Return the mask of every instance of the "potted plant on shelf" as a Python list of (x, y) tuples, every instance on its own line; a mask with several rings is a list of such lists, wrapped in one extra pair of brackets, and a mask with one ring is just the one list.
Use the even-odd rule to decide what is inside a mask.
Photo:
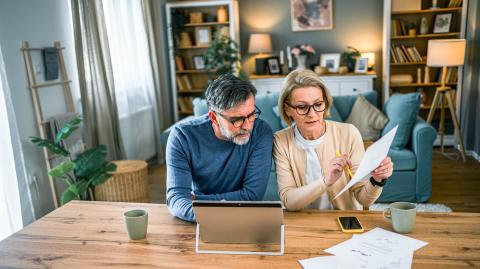
[(63, 205), (74, 199), (79, 199), (83, 200), (87, 199), (87, 193), (88, 189), (93, 188), (107, 181), (116, 170), (116, 164), (105, 160), (107, 154), (105, 145), (99, 145), (93, 148), (81, 152), (73, 161), (71, 152), (64, 146), (64, 142), (79, 126), (82, 120), (81, 116), (76, 116), (62, 127), (56, 136), (54, 140), (31, 137), (31, 142), (40, 147), (44, 147), (55, 156), (59, 157), (63, 157), (63, 161), (51, 169), (47, 174), (66, 183), (69, 187), (61, 194), (61, 204)]
[(361, 54), (356, 48), (349, 46), (346, 48), (348, 49), (347, 51), (342, 53), (342, 58), (345, 63), (347, 67), (349, 72), (353, 72), (355, 68), (355, 66), (356, 58), (361, 56)]
[(248, 76), (246, 74), (241, 68), (241, 60), (239, 48), (238, 44), (227, 35), (217, 33), (211, 43), (208, 49), (205, 54), (205, 70), (207, 73), (210, 82), (213, 78), (212, 71), (217, 76), (224, 74), (231, 73), (244, 80), (248, 80)]

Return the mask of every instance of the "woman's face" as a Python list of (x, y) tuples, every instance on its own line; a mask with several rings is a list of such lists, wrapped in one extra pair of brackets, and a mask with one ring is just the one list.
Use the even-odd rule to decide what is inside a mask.
[(323, 131), (323, 120), (327, 105), (325, 98), (321, 89), (317, 87), (312, 87), (304, 87), (293, 90), (290, 96), (290, 100), (287, 100), (286, 110), (286, 114), (294, 120), (303, 136), (307, 139), (315, 139), (319, 138)]

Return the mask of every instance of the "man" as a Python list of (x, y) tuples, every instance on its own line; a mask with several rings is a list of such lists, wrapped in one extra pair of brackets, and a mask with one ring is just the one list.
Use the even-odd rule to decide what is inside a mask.
[(192, 200), (228, 200), (232, 201), (247, 200), (261, 200), (265, 192), (271, 167), (273, 133), (268, 124), (258, 118), (261, 112), (254, 106), (254, 97), (257, 91), (249, 82), (243, 81), (232, 75), (228, 74), (221, 76), (210, 84), (205, 93), (206, 102), (209, 109), (208, 114), (177, 125), (173, 129), (168, 139), (166, 152), (167, 172), (167, 204), (171, 213), (176, 217), (189, 221), (196, 221), (192, 208)]

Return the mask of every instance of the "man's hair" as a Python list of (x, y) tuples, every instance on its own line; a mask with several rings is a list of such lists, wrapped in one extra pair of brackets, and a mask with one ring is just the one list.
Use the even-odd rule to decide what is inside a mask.
[(253, 85), (249, 82), (238, 78), (231, 74), (224, 74), (219, 77), (210, 84), (205, 92), (205, 96), (208, 108), (213, 111), (222, 112), (238, 105), (245, 102), (250, 96), (250, 95), (255, 96), (257, 91)]

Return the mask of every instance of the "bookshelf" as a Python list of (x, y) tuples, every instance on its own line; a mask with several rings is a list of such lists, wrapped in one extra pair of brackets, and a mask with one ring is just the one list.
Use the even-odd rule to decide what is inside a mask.
[[(436, 87), (440, 86), (441, 68), (427, 67), (426, 61), (428, 41), (432, 39), (450, 39), (465, 38), (467, 6), (467, 0), (438, 0), (437, 8), (432, 9), (432, 0), (418, 0), (419, 5), (415, 8), (398, 11), (392, 11), (393, 6), (403, 5), (402, 0), (384, 0), (383, 62), (383, 99), (385, 103), (392, 94), (398, 93), (421, 92), (420, 116), (426, 120), (435, 93)], [(456, 90), (457, 100), (460, 100), (461, 88), (462, 68), (448, 68), (447, 75), (447, 85)], [(435, 26), (436, 17), (440, 20), (448, 16), (450, 22), (449, 26), (439, 27), (440, 23)], [(447, 127), (447, 134), (451, 135), (447, 141), (454, 142), (453, 135), (453, 124), (449, 123)], [(441, 114), (437, 112), (432, 123), (436, 128)], [(422, 21), (426, 21), (426, 27), (422, 27)], [(448, 121), (452, 120), (447, 116)]]
[[(238, 4), (237, 0), (206, 0), (204, 1), (193, 0), (189, 1), (168, 1), (166, 7), (166, 14), (168, 29), (168, 43), (170, 70), (172, 101), (176, 106), (174, 117), (176, 121), (193, 114), (193, 107), (192, 102), (195, 97), (202, 97), (208, 81), (208, 76), (206, 71), (203, 67), (204, 62), (203, 57), (210, 45), (209, 44), (217, 32), (221, 31), (228, 34), (230, 38), (238, 42), (239, 38), (239, 27)], [(215, 74), (215, 69), (210, 71)]]

